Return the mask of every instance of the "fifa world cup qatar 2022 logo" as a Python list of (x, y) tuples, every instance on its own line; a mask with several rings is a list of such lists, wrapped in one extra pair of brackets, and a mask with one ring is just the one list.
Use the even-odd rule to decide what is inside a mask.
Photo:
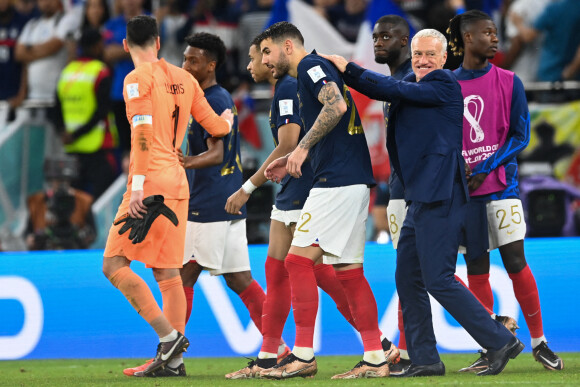
[(484, 107), (484, 102), (482, 98), (478, 95), (468, 95), (464, 100), (464, 117), (468, 122), (470, 126), (470, 139), (472, 143), (478, 143), (484, 140), (485, 136), (483, 131), (480, 125), (480, 121), (483, 113)]

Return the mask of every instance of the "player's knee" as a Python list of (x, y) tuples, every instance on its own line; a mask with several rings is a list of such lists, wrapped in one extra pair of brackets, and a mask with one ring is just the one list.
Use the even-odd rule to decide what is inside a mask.
[(106, 278), (110, 280), (112, 275), (122, 266), (117, 265), (112, 259), (106, 258), (103, 260), (102, 271), (103, 273)]
[(478, 275), (489, 274), (490, 266), (489, 257), (486, 255), (479, 258), (472, 260), (466, 260), (467, 271), (468, 275)]
[(527, 266), (527, 263), (524, 256), (522, 255), (513, 255), (503, 260), (504, 266), (507, 272), (511, 274), (519, 273), (522, 270)]
[(228, 287), (237, 294), (239, 294), (242, 292), (252, 283), (253, 279), (249, 270), (244, 272), (230, 273), (224, 274), (224, 278)]

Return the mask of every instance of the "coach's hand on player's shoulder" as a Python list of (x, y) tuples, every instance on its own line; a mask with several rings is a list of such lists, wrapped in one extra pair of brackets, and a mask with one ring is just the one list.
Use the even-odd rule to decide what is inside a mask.
[(328, 60), (334, 64), (334, 65), (340, 72), (344, 72), (348, 63), (348, 62), (344, 57), (337, 55), (330, 55), (319, 53), (318, 54), (318, 55)]
[(276, 183), (280, 183), (287, 174), (286, 166), (288, 161), (288, 154), (275, 160), (270, 163), (264, 172), (265, 178)]
[(147, 214), (147, 207), (143, 204), (144, 192), (143, 190), (132, 190), (129, 205), (128, 214), (133, 218), (143, 219), (143, 214)]
[(243, 205), (249, 200), (250, 194), (246, 193), (242, 188), (240, 188), (228, 198), (225, 207), (226, 212), (233, 215), (241, 215), (242, 213), (240, 210)]
[(480, 187), (481, 185), (484, 181), (488, 174), (486, 173), (478, 173), (480, 174), (471, 175), (468, 179), (468, 190), (473, 191)]
[(301, 167), (308, 155), (308, 149), (305, 149), (299, 146), (289, 155), (288, 160), (286, 167), (287, 171), (292, 177), (297, 178), (301, 177)]

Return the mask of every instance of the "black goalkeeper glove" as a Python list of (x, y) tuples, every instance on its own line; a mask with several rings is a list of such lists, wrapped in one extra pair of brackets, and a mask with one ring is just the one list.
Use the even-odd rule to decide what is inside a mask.
[(143, 203), (147, 208), (147, 212), (142, 219), (133, 218), (126, 214), (114, 221), (114, 225), (125, 223), (118, 232), (120, 236), (130, 229), (129, 238), (134, 245), (135, 244), (142, 242), (145, 238), (152, 224), (159, 215), (163, 215), (171, 221), (176, 227), (178, 224), (178, 218), (172, 210), (164, 204), (164, 197), (161, 195), (152, 195), (144, 199)]

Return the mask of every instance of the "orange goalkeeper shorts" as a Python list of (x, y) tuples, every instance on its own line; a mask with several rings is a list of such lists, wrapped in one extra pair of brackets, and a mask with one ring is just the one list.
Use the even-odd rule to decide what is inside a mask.
[[(182, 268), (186, 228), (187, 223), (188, 199), (165, 199), (164, 203), (175, 213), (178, 219), (177, 227), (163, 215), (158, 216), (154, 221), (143, 242), (134, 245), (129, 238), (130, 229), (120, 236), (118, 232), (124, 223), (111, 226), (104, 253), (104, 257), (122, 256), (132, 261), (134, 260), (142, 262), (149, 268)], [(128, 212), (130, 195), (125, 195), (115, 217), (117, 219)]]

